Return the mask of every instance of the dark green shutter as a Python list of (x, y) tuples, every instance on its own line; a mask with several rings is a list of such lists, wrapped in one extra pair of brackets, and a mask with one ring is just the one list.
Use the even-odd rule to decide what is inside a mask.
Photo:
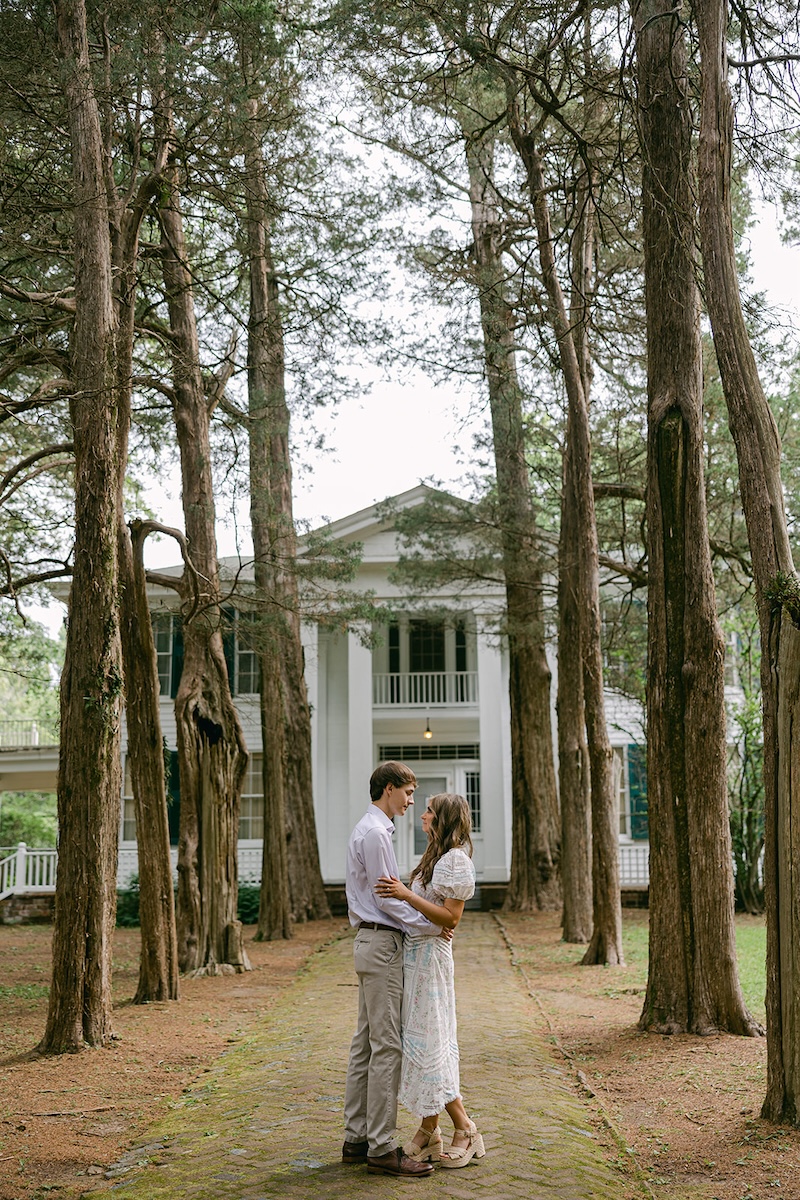
[(628, 744), (628, 765), (631, 814), (631, 835), (633, 839), (646, 840), (649, 835), (647, 789), (646, 747), (635, 744)]
[(176, 613), (173, 617), (172, 640), (172, 658), (170, 695), (172, 699), (176, 697), (182, 673), (184, 657), (184, 642), (182, 628), (182, 617)]
[(167, 787), (168, 819), (170, 845), (177, 845), (179, 840), (180, 810), (180, 786), (178, 753), (175, 749), (168, 752), (169, 757)]
[(231, 694), (234, 695), (235, 677), (235, 626), (236, 610), (232, 608), (224, 608), (222, 613), (223, 619), (223, 648)]

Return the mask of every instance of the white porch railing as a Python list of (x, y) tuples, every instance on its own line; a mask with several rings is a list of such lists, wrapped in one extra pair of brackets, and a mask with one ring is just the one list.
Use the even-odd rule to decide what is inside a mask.
[(25, 843), (19, 843), (15, 851), (0, 861), (0, 901), (11, 895), (47, 894), (55, 891), (57, 863), (57, 851), (53, 849), (28, 849)]
[(478, 672), (413, 672), (409, 673), (373, 674), (373, 706), (378, 707), (390, 707), (399, 706), (427, 708), (466, 705), (476, 705), (478, 700)]
[[(13, 894), (47, 894), (55, 891), (57, 853), (56, 849), (29, 849), (21, 842), (13, 852), (0, 860), (0, 901)], [(619, 848), (620, 856), (620, 887), (647, 887), (649, 882), (649, 845), (621, 843)], [(261, 874), (262, 850), (260, 843), (239, 844), (238, 851), (239, 878), (241, 882), (259, 883)], [(138, 870), (138, 856), (136, 846), (122, 846), (119, 852), (118, 885), (121, 889), (129, 886), (131, 878)], [(177, 876), (177, 847), (171, 849), (173, 872)]]
[(59, 738), (55, 730), (47, 725), (35, 720), (15, 720), (0, 720), (0, 748), (5, 749), (28, 748), (42, 746), (55, 746), (59, 745)]
[[(259, 883), (261, 878), (262, 856), (262, 847), (260, 842), (238, 844), (238, 875), (240, 883)], [(127, 889), (130, 885), (131, 879), (138, 874), (139, 867), (137, 846), (128, 844), (119, 847), (117, 885), (119, 889)], [(172, 846), (170, 852), (173, 877), (177, 882), (177, 847)]]
[(621, 888), (630, 887), (649, 887), (649, 843), (620, 843), (619, 851), (620, 884)]

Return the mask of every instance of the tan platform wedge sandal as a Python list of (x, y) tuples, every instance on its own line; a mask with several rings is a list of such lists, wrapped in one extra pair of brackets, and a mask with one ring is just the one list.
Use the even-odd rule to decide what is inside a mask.
[(486, 1155), (483, 1138), (471, 1120), (468, 1129), (455, 1129), (453, 1134), (460, 1134), (468, 1139), (467, 1145), (455, 1147), (451, 1145), (447, 1150), (441, 1152), (439, 1161), (441, 1166), (445, 1168), (456, 1169), (466, 1166), (473, 1158), (480, 1159)]
[(443, 1141), (440, 1127), (438, 1125), (432, 1130), (427, 1130), (422, 1127), (417, 1132), (425, 1135), (427, 1140), (423, 1146), (419, 1146), (412, 1139), (403, 1145), (403, 1153), (408, 1157), (420, 1162), (430, 1161), (438, 1163), (442, 1151)]

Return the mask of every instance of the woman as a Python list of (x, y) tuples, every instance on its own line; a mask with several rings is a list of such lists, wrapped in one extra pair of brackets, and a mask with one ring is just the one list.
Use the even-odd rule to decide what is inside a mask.
[[(423, 1118), (414, 1139), (403, 1146), (403, 1153), (420, 1161), (440, 1161), (443, 1167), (460, 1168), (485, 1154), (483, 1139), (464, 1109), (460, 1094), (452, 947), (448, 939), (406, 935), (404, 939), (403, 1060), (399, 1102)], [(431, 797), (420, 821), (429, 841), (421, 860), (412, 873), (409, 888), (393, 877), (382, 877), (375, 888), (380, 895), (401, 898), (435, 924), (452, 931), (459, 924), (466, 902), (475, 891), (475, 872), (472, 860), (471, 823), (468, 803), (459, 795), (444, 793)], [(455, 1127), (450, 1149), (443, 1151), (438, 1113), (445, 1107)]]

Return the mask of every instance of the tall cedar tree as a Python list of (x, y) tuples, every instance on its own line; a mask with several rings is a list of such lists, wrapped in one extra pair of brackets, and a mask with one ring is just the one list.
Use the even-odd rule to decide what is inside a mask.
[(727, 805), (723, 642), (716, 615), (708, 539), (703, 475), (702, 368), (699, 298), (695, 270), (690, 118), (688, 106), (686, 36), (675, 9), (663, 0), (647, 0), (634, 6), (639, 114), (643, 154), (643, 232), (646, 290), (648, 381), (648, 528), (649, 532), (648, 657), (648, 794), (650, 833), (650, 952), (647, 990), (639, 1026), (664, 1032), (756, 1034), (759, 1029), (745, 1007), (738, 979), (734, 938), (732, 861)]
[(53, 938), (53, 964), (47, 1023), (40, 1050), (54, 1054), (104, 1044), (112, 1034), (111, 943), (115, 919), (117, 848), (121, 786), (119, 762), (122, 671), (118, 610), (117, 541), (118, 441), (114, 359), (116, 335), (104, 152), (99, 111), (91, 76), (84, 0), (59, 0), (56, 15), (74, 182), (75, 320), (70, 349), (72, 390), (70, 405), (75, 447), (75, 560), (61, 695), (61, 732), (58, 781), (59, 855)]
[(602, 658), (598, 544), (592, 479), (590, 430), (587, 387), (589, 379), (584, 321), (579, 326), (585, 337), (580, 343), (574, 332), (558, 275), (543, 161), (537, 145), (537, 129), (527, 113), (525, 93), (515, 78), (508, 83), (508, 116), (510, 133), (525, 169), (535, 217), (541, 271), (547, 296), (549, 322), (555, 336), (568, 404), (569, 455), (575, 502), (577, 566), (584, 702), (590, 770), (592, 846), (593, 931), (583, 963), (623, 963), (616, 790), (614, 782), (613, 757), (606, 724)]
[(291, 936), (291, 920), (319, 919), (330, 914), (321, 874), (313, 800), (311, 756), (311, 717), (305, 680), (297, 570), (297, 546), (292, 505), (292, 475), (289, 438), (290, 414), (286, 395), (284, 329), (272, 244), (275, 204), (267, 186), (267, 168), (262, 147), (268, 116), (261, 94), (265, 88), (255, 71), (257, 37), (244, 34), (241, 40), (241, 71), (251, 94), (245, 99), (243, 124), (245, 211), (250, 291), (247, 332), (248, 428), (250, 459), (250, 503), (256, 589), (253, 633), (261, 664), (261, 718), (264, 782), (264, 836), (258, 937)]
[(550, 724), (550, 673), (545, 650), (541, 560), (525, 452), (522, 392), (517, 375), (513, 329), (514, 315), (504, 293), (505, 272), (498, 243), (500, 226), (493, 181), (493, 134), (465, 129), (465, 145), (469, 179), (476, 286), (479, 298), (487, 383), (489, 392), (507, 607), (512, 766), (512, 855), (510, 879), (505, 905), (510, 910), (548, 909), (558, 905), (560, 898), (558, 870), (558, 814)]
[[(159, 199), (159, 220), (162, 232), (161, 265), (171, 333), (173, 410), (181, 464), (182, 498), (187, 539), (200, 590), (190, 607), (185, 607), (183, 669), (175, 703), (181, 797), (178, 866), (178, 896), (177, 915), (179, 960), (182, 971), (215, 974), (223, 969), (250, 970), (238, 918), (238, 833), (241, 786), (249, 759), (241, 724), (232, 700), (223, 646), (210, 435), (210, 406), (205, 393), (201, 369), (192, 280), (184, 234), (178, 169), (172, 157), (164, 173), (164, 184)], [(174, 149), (175, 137), (167, 86), (159, 95), (161, 137)]]
[(797, 824), (793, 819), (792, 798), (800, 793), (800, 593), (789, 540), (780, 471), (781, 445), (775, 421), (762, 388), (742, 310), (734, 248), (731, 189), (733, 110), (727, 75), (728, 9), (724, 0), (709, 0), (695, 9), (700, 38), (701, 96), (698, 185), (706, 300), (739, 468), (739, 483), (750, 548), (761, 637), (761, 666), (765, 811), (765, 894), (767, 925), (767, 1090), (761, 1114), (772, 1121), (800, 1120), (800, 997), (795, 969), (800, 957), (800, 917), (793, 877), (800, 850)]

